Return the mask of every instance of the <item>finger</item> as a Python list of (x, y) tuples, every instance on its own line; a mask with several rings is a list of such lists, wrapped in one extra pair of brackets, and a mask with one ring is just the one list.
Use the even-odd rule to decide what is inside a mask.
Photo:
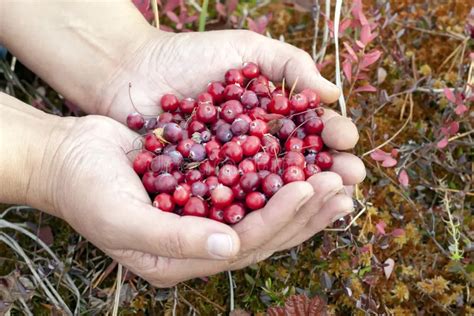
[(333, 196), (330, 200), (328, 200), (319, 213), (312, 218), (304, 229), (294, 238), (281, 246), (277, 251), (285, 250), (300, 244), (309, 239), (338, 219), (354, 211), (354, 207), (352, 199), (344, 193)]
[(281, 82), (284, 77), (290, 88), (295, 82), (297, 91), (307, 88), (314, 89), (320, 96), (322, 101), (326, 103), (332, 103), (338, 99), (340, 92), (339, 88), (335, 85), (321, 76), (318, 71), (314, 62), (308, 53), (292, 45), (247, 31), (242, 33), (242, 37), (247, 42), (254, 43), (254, 49), (247, 49), (242, 52), (244, 58), (248, 61), (256, 61), (264, 74), (268, 76), (273, 82)]
[(332, 152), (333, 164), (330, 170), (340, 175), (343, 181), (344, 185), (353, 185), (357, 184), (361, 182), (365, 179), (366, 174), (366, 170), (364, 165), (361, 159), (354, 155), (349, 153), (341, 152)]
[(287, 224), (287, 225), (265, 244), (260, 249), (269, 250), (275, 250), (298, 234), (301, 230), (305, 228), (311, 218), (317, 216), (325, 202), (342, 190), (343, 190), (343, 183), (341, 178), (338, 174), (331, 172), (323, 172), (314, 175), (307, 180), (314, 188), (314, 194), (296, 214), (293, 220)]
[(251, 212), (240, 222), (233, 227), (240, 237), (241, 245), (241, 253), (245, 254), (257, 250), (271, 239), (275, 237), (278, 232), (292, 221), (301, 207), (313, 196), (314, 190), (310, 183), (299, 181), (285, 185), (271, 198), (263, 209)]
[(358, 141), (359, 137), (358, 131), (356, 125), (349, 118), (343, 117), (333, 111), (329, 109), (325, 109), (322, 118), (324, 124), (324, 128), (322, 133), (322, 137), (325, 144), (330, 147), (337, 150), (346, 150), (351, 149), (355, 146)]

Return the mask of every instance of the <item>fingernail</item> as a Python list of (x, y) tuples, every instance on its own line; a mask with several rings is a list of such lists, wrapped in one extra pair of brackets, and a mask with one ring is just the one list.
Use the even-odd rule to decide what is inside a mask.
[(210, 254), (217, 257), (226, 258), (230, 257), (233, 253), (233, 242), (231, 236), (226, 234), (216, 233), (209, 236), (207, 242), (207, 247)]
[(335, 222), (336, 221), (353, 212), (353, 209), (349, 210), (347, 210), (343, 212), (339, 213), (335, 216), (333, 218), (331, 222)]

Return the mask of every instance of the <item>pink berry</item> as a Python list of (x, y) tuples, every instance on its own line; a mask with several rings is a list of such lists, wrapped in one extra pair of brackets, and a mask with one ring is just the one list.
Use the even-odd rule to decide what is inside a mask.
[(265, 152), (258, 152), (254, 157), (254, 161), (258, 170), (268, 170), (270, 165), (270, 162), (271, 158), (269, 154)]
[(243, 154), (242, 147), (237, 143), (233, 141), (231, 141), (224, 144), (221, 149), (221, 153), (222, 157), (225, 157), (229, 159), (235, 163), (239, 163), (243, 158)]
[(271, 173), (281, 174), (281, 172), (283, 168), (283, 159), (277, 157), (273, 157), (270, 161), (269, 170)]
[(305, 124), (304, 127), (305, 132), (308, 134), (315, 134), (320, 135), (322, 132), (324, 128), (324, 124), (322, 120), (318, 116), (310, 118), (309, 119)]
[(153, 159), (150, 164), (150, 169), (154, 172), (159, 172), (157, 173), (166, 172), (170, 172), (174, 169), (174, 165), (172, 160), (168, 155), (162, 154), (164, 155), (159, 155), (153, 158)]
[(282, 119), (279, 121), (281, 124), (281, 126), (279, 130), (278, 131), (278, 137), (282, 140), (284, 140), (291, 136), (294, 131), (296, 127), (295, 123), (292, 120), (288, 119)]
[(230, 84), (225, 87), (224, 94), (225, 100), (240, 100), (241, 97), (244, 91), (244, 89), (238, 84)]
[(231, 124), (235, 119), (238, 115), (243, 113), (243, 107), (241, 103), (239, 101), (235, 100), (229, 100), (222, 104), (220, 115), (220, 119), (221, 118), (228, 123)]
[(238, 84), (241, 86), (243, 86), (245, 78), (244, 77), (241, 70), (237, 69), (229, 69), (225, 74), (225, 81), (227, 85), (232, 84)]
[(321, 168), (319, 167), (315, 164), (307, 164), (304, 170), (304, 171), (306, 178), (308, 178), (317, 173), (321, 172)]
[(231, 188), (234, 194), (234, 199), (237, 200), (244, 200), (246, 196), (246, 192), (241, 188), (240, 183), (238, 183), (231, 187)]
[(150, 171), (149, 171), (145, 173), (142, 178), (142, 182), (145, 188), (148, 193), (155, 193), (156, 191), (154, 183), (155, 183), (156, 177), (154, 173)]
[(154, 156), (151, 152), (145, 151), (138, 153), (133, 162), (133, 168), (136, 173), (140, 175), (142, 175), (147, 171)]
[(232, 139), (233, 135), (231, 128), (231, 125), (227, 123), (223, 123), (217, 128), (216, 132), (216, 136), (217, 140), (223, 143), (227, 143), (228, 142)]
[(304, 181), (305, 179), (305, 174), (302, 168), (295, 166), (290, 166), (283, 172), (282, 177), (284, 184), (289, 183), (297, 181)]
[(206, 177), (216, 174), (215, 173), (215, 166), (208, 160), (204, 160), (199, 166), (199, 170), (205, 178)]
[(266, 198), (264, 194), (260, 192), (251, 192), (246, 196), (245, 203), (248, 208), (252, 210), (256, 210), (260, 209), (264, 207), (266, 203)]
[(169, 194), (165, 193), (159, 193), (155, 198), (153, 202), (153, 206), (160, 209), (161, 211), (166, 212), (173, 212), (175, 205), (172, 198)]
[(153, 133), (150, 133), (146, 135), (144, 141), (144, 145), (145, 149), (154, 153), (158, 153), (157, 154), (161, 152), (164, 146), (160, 141)]
[(206, 154), (209, 155), (212, 151), (214, 149), (220, 149), (221, 147), (220, 143), (215, 139), (211, 139), (211, 140), (204, 145), (204, 146), (206, 150)]
[(207, 203), (205, 201), (198, 197), (191, 197), (184, 206), (182, 215), (186, 216), (190, 216), (207, 217), (208, 213), (209, 212)]
[(204, 181), (208, 186), (210, 191), (214, 190), (219, 184), (218, 178), (215, 176), (208, 176)]
[(317, 135), (307, 135), (303, 140), (303, 144), (305, 149), (311, 151), (320, 152), (323, 147), (323, 141), (321, 137)]
[(154, 182), (155, 188), (157, 192), (162, 193), (172, 193), (175, 189), (177, 185), (178, 184), (176, 179), (171, 174), (167, 173), (164, 173), (157, 176)]
[(258, 66), (255, 63), (251, 62), (247, 62), (245, 63), (244, 63), (241, 70), (243, 75), (244, 76), (248, 79), (252, 79), (256, 78), (260, 75), (260, 71)]
[(267, 170), (261, 170), (259, 171), (258, 172), (258, 173), (260, 180), (263, 180), (266, 176), (270, 174), (271, 172)]
[(325, 151), (317, 153), (316, 158), (316, 165), (322, 169), (323, 170), (327, 170), (331, 168), (333, 164), (333, 160), (332, 155), (328, 152)]
[(237, 204), (233, 204), (224, 209), (224, 219), (226, 223), (231, 224), (235, 224), (242, 220), (244, 218), (245, 214), (245, 210), (241, 205)]
[(247, 138), (241, 145), (243, 153), (246, 156), (253, 156), (260, 150), (261, 146), (261, 142), (259, 137), (255, 136), (251, 135), (253, 136), (248, 136)]
[(256, 172), (257, 169), (256, 166), (255, 162), (249, 158), (246, 158), (239, 163), (238, 168), (240, 174), (243, 174), (251, 172)]
[(291, 166), (296, 166), (300, 168), (304, 168), (305, 164), (305, 157), (302, 153), (291, 151), (286, 153), (283, 159), (284, 163), (283, 165), (285, 169)]
[(139, 130), (144, 126), (145, 122), (145, 121), (142, 115), (136, 112), (135, 112), (128, 115), (126, 121), (128, 127), (133, 130), (137, 131)]
[(271, 173), (265, 177), (262, 182), (262, 190), (265, 195), (270, 198), (272, 196), (283, 186), (283, 182), (282, 178), (278, 175), (274, 173)]
[(223, 208), (226, 207), (232, 203), (234, 199), (234, 194), (231, 188), (227, 186), (220, 184), (219, 183), (211, 192), (211, 200), (213, 205), (219, 208)]
[(187, 184), (191, 184), (197, 181), (201, 181), (202, 180), (202, 176), (201, 172), (197, 170), (191, 169), (192, 170), (188, 170), (185, 175)]
[(182, 185), (178, 185), (173, 193), (173, 199), (176, 204), (180, 206), (184, 206), (190, 198), (191, 194), (189, 187), (187, 184), (180, 184)]
[(248, 132), (250, 124), (246, 121), (242, 119), (238, 118), (236, 118), (231, 125), (231, 130), (232, 134), (237, 136), (246, 134)]
[(204, 160), (206, 157), (206, 152), (204, 146), (201, 144), (196, 143), (192, 145), (189, 151), (189, 155), (188, 158), (195, 162), (199, 162)]
[(220, 168), (218, 175), (219, 182), (223, 184), (228, 186), (232, 186), (238, 183), (240, 178), (239, 172), (236, 166), (228, 164), (226, 164)]
[(175, 95), (171, 94), (166, 94), (162, 96), (160, 103), (162, 110), (168, 112), (172, 112), (176, 111), (179, 106), (179, 101), (177, 97)]
[(176, 143), (183, 139), (183, 131), (181, 127), (178, 124), (174, 123), (166, 123), (163, 129), (163, 138), (170, 142), (171, 143)]
[(262, 120), (258, 119), (251, 121), (249, 128), (249, 134), (257, 137), (262, 138), (264, 134), (268, 133), (268, 128), (267, 123)]
[(173, 114), (166, 112), (162, 113), (158, 116), (158, 122), (163, 123), (167, 123), (172, 122), (173, 118)]
[(191, 135), (197, 132), (202, 132), (206, 130), (206, 125), (202, 122), (196, 120), (192, 120), (189, 124), (187, 128), (188, 131)]
[(270, 104), (271, 100), (271, 98), (264, 96), (262, 98), (261, 96), (259, 100), (260, 102), (260, 108), (266, 111), (268, 111), (268, 105)]
[(179, 107), (181, 112), (187, 114), (191, 114), (197, 105), (197, 101), (191, 98), (186, 98), (182, 100), (181, 99)]
[(224, 93), (225, 85), (220, 82), (212, 82), (208, 85), (207, 90), (207, 92), (211, 95), (214, 102), (215, 103), (222, 103), (220, 102), (224, 101)]
[(207, 92), (203, 92), (198, 95), (197, 100), (199, 102), (206, 103), (208, 102), (213, 103), (213, 98), (211, 94)]
[(175, 179), (176, 179), (178, 183), (183, 183), (181, 182), (185, 181), (185, 176), (181, 171), (175, 170), (171, 172), (171, 173)]
[(181, 154), (184, 158), (188, 158), (190, 153), (191, 147), (195, 144), (197, 144), (191, 139), (184, 139), (179, 142), (176, 148), (178, 152), (182, 153)]
[(212, 206), (209, 211), (208, 218), (212, 219), (219, 222), (225, 223), (224, 218), (224, 211), (221, 209), (214, 206)]
[(259, 189), (261, 180), (256, 172), (249, 172), (244, 174), (243, 174), (241, 178), (240, 179), (240, 185), (242, 189), (246, 192), (251, 192), (256, 191)]
[(262, 137), (262, 142), (263, 150), (268, 153), (272, 156), (277, 156), (280, 152), (281, 149), (279, 140), (274, 136), (269, 134), (267, 134)]
[(311, 108), (316, 108), (319, 106), (320, 102), (320, 98), (318, 94), (313, 90), (309, 89), (305, 89), (300, 93), (306, 96), (308, 103), (308, 107)]
[(203, 198), (208, 194), (209, 190), (207, 184), (201, 181), (197, 181), (191, 184), (191, 191), (194, 196), (198, 196)]
[(269, 104), (268, 107), (269, 112), (277, 114), (286, 115), (284, 116), (289, 115), (291, 110), (290, 107), (288, 100), (289, 99), (284, 96), (280, 95), (276, 95)]
[(242, 95), (240, 100), (243, 106), (248, 109), (254, 108), (258, 106), (259, 105), (259, 101), (258, 97), (256, 93), (250, 90), (246, 90)]
[(308, 99), (307, 99), (306, 95), (302, 94), (296, 94), (292, 96), (290, 100), (290, 106), (292, 111), (297, 112), (302, 112), (307, 110), (309, 105)]

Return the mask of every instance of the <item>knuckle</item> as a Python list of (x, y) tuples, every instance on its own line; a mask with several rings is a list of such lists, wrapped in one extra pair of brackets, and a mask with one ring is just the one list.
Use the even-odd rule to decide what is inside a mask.
[(186, 244), (183, 237), (182, 238), (181, 230), (179, 229), (174, 231), (174, 232), (169, 234), (165, 241), (164, 240), (163, 246), (165, 253), (171, 257), (178, 258), (183, 258), (185, 254)]

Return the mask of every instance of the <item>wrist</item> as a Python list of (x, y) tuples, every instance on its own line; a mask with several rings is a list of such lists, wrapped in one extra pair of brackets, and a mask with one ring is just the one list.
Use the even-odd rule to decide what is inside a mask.
[(54, 176), (55, 168), (59, 163), (57, 155), (58, 150), (74, 124), (75, 118), (63, 118), (47, 114), (27, 105), (16, 99), (5, 94), (0, 94), (0, 162), (0, 181), (4, 184), (0, 188), (0, 201), (5, 203), (18, 204), (26, 204), (59, 217), (54, 206), (52, 189), (56, 180)]

